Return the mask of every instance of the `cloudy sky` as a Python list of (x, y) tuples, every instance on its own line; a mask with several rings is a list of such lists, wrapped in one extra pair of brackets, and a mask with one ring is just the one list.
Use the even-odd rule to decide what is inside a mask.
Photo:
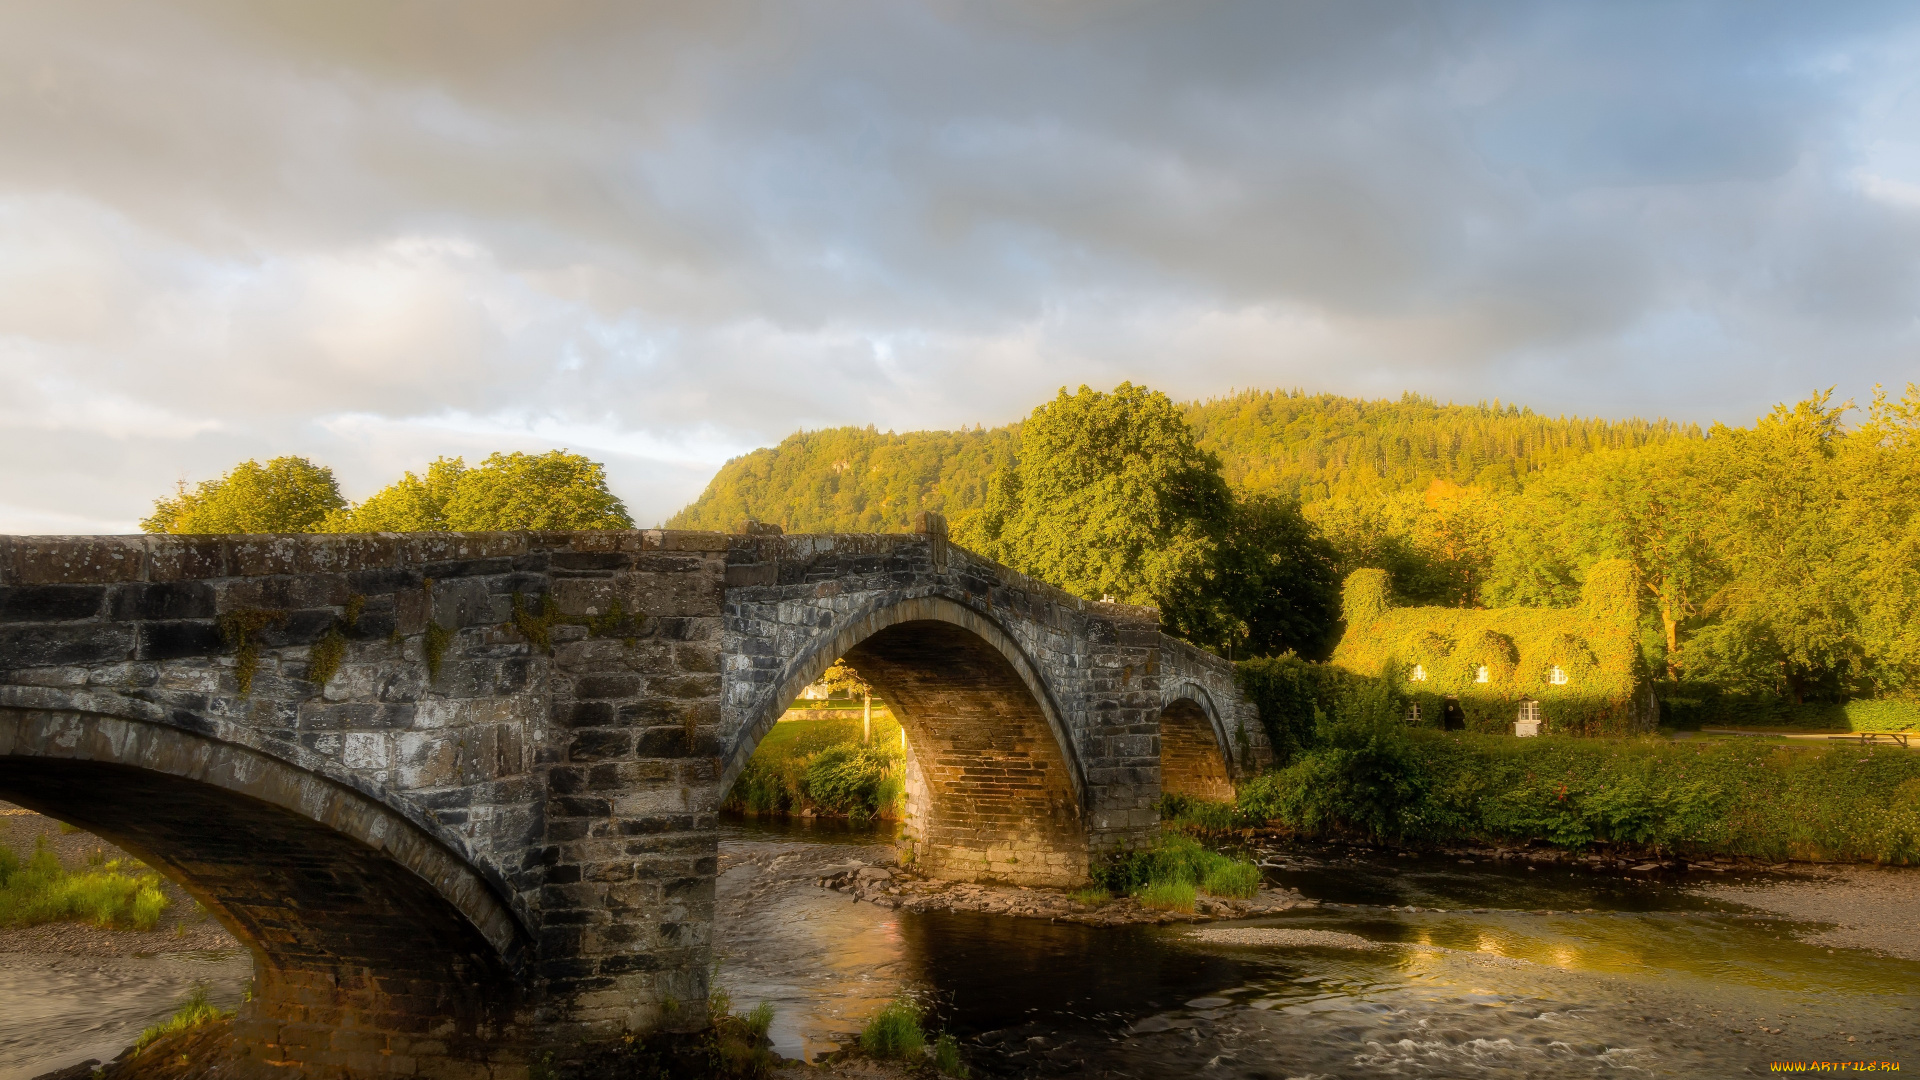
[(1835, 384), (1844, 398), (1920, 376), (1920, 8), (1837, 4), (1015, 3), (589, 3), (175, 4), (0, 0), (0, 532), (130, 531), (156, 495), (249, 458), (299, 452), (332, 465), (354, 498), (439, 455), (565, 446), (599, 458), (643, 525), (660, 521), (697, 493), (720, 461), (803, 428), (864, 423), (900, 430), (1010, 421), (1061, 386), (1142, 381), (1185, 400), (1249, 386), (1518, 402), (1549, 412), (1747, 421), (1776, 401)]

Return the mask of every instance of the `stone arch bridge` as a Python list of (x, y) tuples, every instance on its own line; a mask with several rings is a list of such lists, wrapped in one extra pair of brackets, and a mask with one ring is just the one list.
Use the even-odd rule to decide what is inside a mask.
[(667, 531), (319, 536), (0, 537), (0, 796), (101, 834), (178, 880), (255, 954), (255, 995), (236, 1022), (237, 1041), (260, 1068), (313, 1075), (521, 1076), (546, 1049), (592, 1047), (633, 1033), (701, 1027), (707, 986), (720, 802), (757, 744), (800, 689), (843, 655), (880, 689), (909, 733), (904, 856), (935, 876), (1063, 886), (1085, 880), (1091, 861), (1144, 839), (1163, 790), (1222, 796), (1269, 752), (1226, 662), (1161, 635), (1154, 610), (1081, 601), (947, 543), (944, 522), (930, 514), (912, 535), (784, 535), (758, 527), (736, 535)]

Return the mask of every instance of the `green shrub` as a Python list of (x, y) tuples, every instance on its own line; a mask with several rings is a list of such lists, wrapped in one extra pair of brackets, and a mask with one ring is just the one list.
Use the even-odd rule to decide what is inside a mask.
[(859, 1036), (859, 1045), (864, 1052), (875, 1058), (888, 1059), (917, 1060), (923, 1056), (925, 1045), (925, 1035), (921, 1025), (922, 1011), (913, 1001), (903, 995), (891, 1002), (869, 1021)]
[(857, 819), (898, 817), (904, 798), (898, 723), (878, 715), (873, 721), (873, 742), (861, 743), (861, 720), (840, 718), (780, 722), (768, 733), (723, 802), (728, 810), (757, 814), (793, 814), (805, 811)]
[(934, 1051), (934, 1067), (941, 1075), (963, 1080), (969, 1076), (969, 1070), (962, 1059), (957, 1041), (950, 1034), (942, 1033), (935, 1042)]
[[(1145, 902), (1150, 889), (1179, 886), (1190, 896), (1196, 887), (1217, 896), (1252, 897), (1261, 878), (1255, 865), (1208, 849), (1193, 838), (1179, 833), (1163, 833), (1152, 847), (1117, 857), (1097, 867), (1093, 876), (1101, 891), (1133, 895)], [(1192, 910), (1190, 899), (1182, 910)]]
[(898, 783), (890, 784), (899, 755), (875, 746), (847, 743), (831, 746), (808, 759), (805, 776), (807, 797), (820, 809), (859, 820), (870, 817), (897, 801)]
[(1162, 827), (1202, 836), (1231, 832), (1237, 825), (1233, 803), (1209, 800), (1190, 795), (1170, 793), (1162, 796), (1157, 807)]
[(156, 874), (126, 869), (120, 860), (103, 863), (99, 868), (76, 874), (64, 870), (42, 837), (24, 866), (12, 849), (0, 844), (0, 925), (24, 926), (66, 920), (89, 922), (102, 928), (152, 930), (168, 903)]

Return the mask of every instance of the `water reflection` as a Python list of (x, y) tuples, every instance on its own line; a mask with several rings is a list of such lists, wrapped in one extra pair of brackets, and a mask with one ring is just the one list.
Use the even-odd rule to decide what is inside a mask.
[[(722, 980), (749, 1004), (748, 985), (776, 990), (783, 1052), (817, 1051), (850, 1033), (898, 987), (912, 987), (935, 1007), (935, 1021), (963, 1038), (979, 1071), (998, 1076), (1258, 1077), (1379, 1075), (1440, 1076), (1737, 1075), (1785, 1058), (1920, 1060), (1920, 1019), (1910, 996), (1920, 964), (1804, 944), (1795, 935), (1807, 927), (1765, 918), (1661, 884), (1623, 881), (1619, 876), (1430, 860), (1307, 857), (1275, 875), (1311, 896), (1344, 904), (1410, 905), (1439, 911), (1327, 906), (1236, 924), (1340, 931), (1378, 944), (1371, 950), (1207, 944), (1178, 929), (1103, 929), (961, 914), (895, 914), (817, 890), (781, 871), (874, 855), (851, 835), (789, 839), (778, 829), (743, 827), (730, 834), (725, 850), (749, 853), (756, 868), (723, 887), (724, 939), (750, 948), (721, 960)], [(765, 907), (727, 907), (727, 898), (750, 893)]]

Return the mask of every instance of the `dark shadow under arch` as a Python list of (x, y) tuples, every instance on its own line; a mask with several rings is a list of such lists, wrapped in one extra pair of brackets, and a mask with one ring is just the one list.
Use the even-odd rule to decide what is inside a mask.
[(393, 812), (357, 793), (253, 751), (161, 725), (91, 714), (0, 709), (0, 796), (101, 835), (180, 883), (254, 952), (256, 993), (235, 1028), (249, 1052), (265, 1059), (323, 1063), (379, 1045), (389, 1053), (427, 1044), (449, 1057), (481, 1056), (513, 1025), (518, 969), (529, 951), (525, 932), (483, 880), (457, 856)]

